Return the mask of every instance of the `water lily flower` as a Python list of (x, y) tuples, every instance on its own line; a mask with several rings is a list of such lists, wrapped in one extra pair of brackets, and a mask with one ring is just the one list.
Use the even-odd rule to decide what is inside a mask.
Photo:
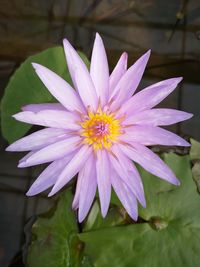
[(78, 209), (78, 218), (81, 223), (87, 215), (98, 189), (102, 216), (105, 217), (108, 211), (112, 187), (130, 216), (137, 221), (138, 213), (137, 201), (144, 207), (146, 206), (143, 185), (138, 171), (133, 162), (140, 164), (147, 171), (175, 185), (179, 185), (179, 182), (172, 170), (155, 154), (147, 146), (156, 145), (179, 146), (190, 146), (190, 144), (180, 137), (160, 127), (189, 119), (192, 115), (182, 111), (154, 107), (170, 94), (183, 78), (171, 78), (152, 85), (135, 94), (136, 90), (141, 79), (150, 55), (150, 50), (146, 53), (127, 69), (127, 54), (123, 53), (110, 76), (106, 53), (102, 39), (97, 32), (92, 53), (90, 71), (86, 66), (72, 45), (65, 39), (63, 43), (68, 67), (73, 83), (74, 88), (55, 73), (42, 65), (36, 63), (32, 64), (40, 79), (52, 95), (57, 99), (58, 103), (33, 104), (24, 106), (21, 111), (13, 116), (16, 120), (27, 123), (46, 127), (45, 128), (20, 139), (9, 146), (6, 151), (32, 151), (20, 160), (18, 167), (22, 168), (45, 163), (51, 163), (39, 176), (26, 194), (32, 196), (52, 187), (49, 196), (53, 196), (67, 184), (78, 173), (75, 196), (72, 205), (73, 209)]

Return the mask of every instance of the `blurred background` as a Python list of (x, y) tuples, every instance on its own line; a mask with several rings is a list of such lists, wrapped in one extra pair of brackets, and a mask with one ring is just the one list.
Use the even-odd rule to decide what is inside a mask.
[[(169, 128), (185, 137), (190, 136), (200, 141), (200, 110), (199, 106), (200, 100), (200, 0), (148, 0), (144, 1), (136, 0), (36, 0), (0, 0), (0, 92), (1, 98), (10, 77), (18, 66), (29, 56), (45, 49), (62, 43), (62, 38), (67, 37), (75, 47), (84, 52), (89, 58), (94, 39), (95, 31), (99, 32), (103, 38), (106, 47), (111, 71), (122, 51), (127, 51), (129, 55), (129, 65), (150, 48), (152, 53), (142, 82), (139, 89), (158, 81), (172, 77), (183, 76), (184, 80), (177, 90), (164, 101), (161, 106), (179, 109), (194, 113), (194, 117), (190, 120)], [(16, 153), (5, 153), (4, 149), (8, 145), (1, 135), (0, 164), (0, 267), (13, 266), (21, 266), (16, 264), (17, 260), (10, 264), (15, 255), (19, 252), (24, 242), (24, 226), (28, 219), (46, 210), (50, 202), (45, 195), (26, 199), (25, 193), (30, 185), (41, 170), (41, 168), (17, 169), (17, 163), (21, 155)]]

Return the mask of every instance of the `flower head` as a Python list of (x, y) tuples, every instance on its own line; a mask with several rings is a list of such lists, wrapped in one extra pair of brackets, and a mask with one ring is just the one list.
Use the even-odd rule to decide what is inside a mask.
[(153, 108), (158, 104), (174, 90), (182, 78), (174, 78), (162, 81), (146, 88), (138, 93), (134, 94), (140, 81), (150, 55), (150, 50), (135, 62), (131, 67), (127, 69), (127, 54), (123, 53), (110, 76), (104, 45), (100, 36), (96, 34), (89, 71), (77, 53), (68, 41), (64, 39), (64, 48), (69, 71), (74, 85), (74, 89), (64, 80), (46, 67), (33, 63), (35, 71), (50, 93), (57, 99), (59, 103), (43, 104), (33, 104), (22, 107), (22, 112), (13, 115), (15, 119), (27, 123), (44, 126), (45, 128), (19, 140), (9, 146), (6, 151), (31, 151), (19, 163), (18, 167), (26, 167), (51, 162), (49, 166), (44, 170), (33, 184), (27, 193), (29, 197), (52, 187), (49, 197), (53, 195), (62, 188), (78, 173), (76, 192), (72, 205), (74, 209), (79, 209), (78, 213), (79, 221), (83, 221), (90, 208), (98, 187), (102, 216), (106, 215), (108, 210), (112, 186), (131, 217), (136, 221), (138, 216), (137, 205), (137, 200), (145, 207), (145, 199), (143, 187), (140, 176), (133, 162), (137, 163), (151, 173), (177, 186), (179, 182), (168, 166), (146, 146), (157, 144), (161, 145), (190, 146), (186, 141), (173, 133), (159, 127), (160, 126), (173, 124), (191, 118), (191, 114), (185, 112), (169, 109)]

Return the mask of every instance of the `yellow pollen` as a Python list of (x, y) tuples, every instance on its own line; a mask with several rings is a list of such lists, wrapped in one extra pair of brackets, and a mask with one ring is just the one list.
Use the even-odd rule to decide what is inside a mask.
[(106, 114), (108, 113), (102, 111), (99, 107), (97, 111), (98, 112), (94, 113), (92, 111), (88, 110), (88, 115), (83, 122), (79, 123), (82, 127), (81, 136), (85, 137), (84, 138), (84, 143), (91, 145), (92, 145), (94, 150), (102, 149), (104, 148), (109, 149), (112, 145), (114, 143), (117, 141), (118, 136), (122, 134), (121, 129), (120, 120), (119, 120), (115, 118), (115, 114), (111, 113), (112, 114)]

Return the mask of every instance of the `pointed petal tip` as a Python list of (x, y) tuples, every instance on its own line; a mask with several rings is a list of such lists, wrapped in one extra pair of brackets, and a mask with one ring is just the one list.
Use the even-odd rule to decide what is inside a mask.
[(167, 181), (172, 184), (176, 186), (180, 186), (181, 183), (180, 182), (176, 176), (173, 176), (169, 179), (165, 181)]
[(11, 152), (22, 151), (17, 148), (16, 147), (15, 143), (14, 143), (12, 144), (11, 144), (7, 147), (6, 147), (5, 151), (7, 152)]
[(191, 145), (189, 142), (182, 138), (180, 138), (180, 141), (177, 145), (177, 146), (190, 147)]
[(48, 197), (52, 197), (55, 193), (53, 192), (53, 188), (52, 190), (48, 195)]
[(40, 66), (41, 68), (41, 65), (37, 63), (33, 62), (31, 64), (36, 71)]
[(10, 145), (7, 147), (6, 147), (5, 151), (7, 152), (11, 152), (16, 150), (13, 150), (13, 148), (12, 144)]
[(140, 202), (143, 208), (146, 208), (147, 207), (145, 198), (141, 201)]
[(145, 63), (143, 64), (147, 64), (148, 61), (151, 53), (151, 50), (148, 50), (147, 52), (142, 55), (139, 59), (140, 60), (143, 62)]
[(86, 217), (88, 215), (86, 214), (87, 215), (83, 214), (78, 213), (78, 219), (79, 223), (82, 223)]
[(180, 181), (176, 178), (173, 183), (174, 185), (179, 186), (181, 185)]
[(191, 147), (191, 144), (189, 142), (185, 141), (184, 145), (181, 146), (187, 147)]
[(99, 33), (97, 32), (96, 31), (95, 38), (97, 38), (102, 39)]
[(174, 82), (178, 84), (179, 83), (183, 80), (183, 77), (176, 77), (171, 79), (174, 79)]
[(150, 56), (152, 50), (150, 49), (145, 53)]
[(126, 60), (128, 59), (128, 53), (125, 51), (124, 51), (121, 56), (122, 57)]
[[(69, 42), (67, 38), (64, 38), (63, 41), (63, 45), (65, 50), (67, 49), (70, 50), (68, 49), (72, 48), (72, 46), (70, 42)], [(69, 52), (70, 51), (68, 51), (68, 52)]]
[(72, 203), (72, 208), (73, 210), (77, 210), (78, 208), (78, 207), (77, 203), (72, 202), (74, 203)]
[(102, 210), (101, 208), (101, 213), (103, 218), (105, 218), (108, 212), (108, 209), (107, 209)]
[(56, 194), (59, 190), (56, 186), (56, 184), (55, 184), (52, 189), (48, 195), (48, 197), (51, 197)]
[[(29, 111), (27, 112), (32, 112), (32, 110), (29, 108), (33, 105), (33, 106), (38, 104), (27, 104), (27, 105), (22, 106), (21, 109), (23, 112)], [(38, 105), (40, 105), (39, 103)], [(37, 112), (35, 112), (33, 111), (35, 113)]]
[(19, 162), (18, 166), (16, 167), (20, 168), (24, 168), (27, 167), (25, 162)]
[(21, 106), (21, 110), (23, 111), (27, 111), (26, 110), (27, 105), (23, 105), (25, 106)]
[(19, 112), (11, 116), (13, 117), (13, 118), (19, 121), (21, 121), (21, 119), (24, 113), (23, 112)]
[(132, 214), (134, 213), (130, 214), (128, 213), (131, 218), (136, 222), (137, 222), (138, 218), (138, 214)]
[(70, 53), (72, 52), (70, 51), (74, 49), (70, 42), (65, 38), (64, 40), (63, 38), (63, 43), (64, 51), (66, 56), (71, 56), (72, 58), (73, 54), (74, 53)]
[(65, 37), (63, 40), (63, 45), (67, 44), (68, 43), (69, 43), (67, 39)]
[(124, 51), (121, 55), (119, 61), (123, 61), (124, 62), (125, 70), (127, 69), (128, 53)]
[(17, 113), (11, 116), (15, 119), (17, 119), (18, 116), (16, 116), (20, 113)]
[(26, 193), (26, 196), (31, 197), (35, 195), (30, 188)]
[(187, 113), (186, 116), (185, 120), (187, 120), (193, 117), (195, 115), (191, 113)]
[(150, 49), (142, 56), (147, 60), (148, 60), (151, 54), (151, 49)]

